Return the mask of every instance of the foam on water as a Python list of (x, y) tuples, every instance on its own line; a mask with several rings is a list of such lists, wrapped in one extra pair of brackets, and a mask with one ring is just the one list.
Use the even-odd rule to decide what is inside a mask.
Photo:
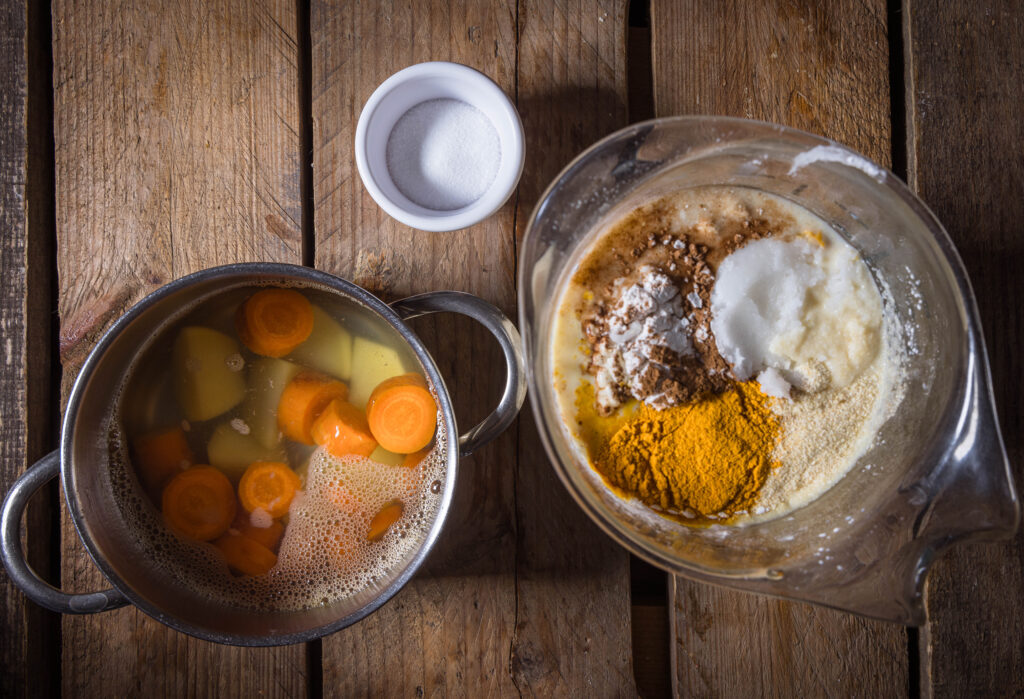
[[(318, 448), (309, 460), (304, 487), (292, 503), (276, 566), (262, 577), (234, 577), (220, 554), (212, 545), (179, 538), (166, 527), (159, 512), (142, 491), (126, 457), (128, 451), (122, 429), (112, 428), (109, 445), (111, 486), (127, 532), (159, 572), (216, 603), (260, 611), (290, 611), (332, 604), (380, 581), (410, 560), (433, 524), (441, 502), (446, 470), (447, 446), (441, 412), (433, 451), (416, 467), (391, 466), (356, 457), (337, 459)], [(399, 499), (405, 505), (401, 517), (380, 540), (369, 542), (366, 537), (372, 517), (388, 502)]]

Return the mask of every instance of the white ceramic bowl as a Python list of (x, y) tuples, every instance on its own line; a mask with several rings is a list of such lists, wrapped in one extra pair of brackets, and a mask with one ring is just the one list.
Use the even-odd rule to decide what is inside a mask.
[[(505, 203), (516, 187), (522, 171), (524, 159), (524, 139), (521, 121), (515, 107), (499, 86), (482, 73), (461, 64), (446, 62), (427, 62), (411, 66), (396, 73), (383, 82), (368, 99), (358, 119), (355, 138), (356, 163), (364, 185), (378, 205), (396, 220), (415, 228), (427, 231), (452, 231), (468, 227), (490, 216)], [(466, 206), (451, 210), (432, 210), (413, 202), (399, 191), (387, 169), (386, 152), (389, 136), (398, 119), (416, 105), (429, 100), (448, 98), (462, 101), (481, 111), (493, 124), (500, 144), (501, 159), (493, 182), (483, 195)]]

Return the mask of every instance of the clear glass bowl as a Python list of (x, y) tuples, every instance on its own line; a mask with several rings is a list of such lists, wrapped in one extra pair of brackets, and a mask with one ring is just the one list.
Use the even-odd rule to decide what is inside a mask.
[[(991, 397), (990, 375), (973, 293), (962, 264), (946, 232), (925, 205), (892, 173), (832, 141), (777, 125), (722, 117), (679, 117), (636, 124), (603, 139), (574, 160), (544, 193), (526, 229), (519, 267), (520, 325), (526, 349), (530, 395), (542, 440), (560, 478), (585, 512), (627, 550), (670, 572), (739, 589), (817, 603), (878, 618), (916, 625), (925, 621), (922, 593), (926, 571), (938, 552), (960, 540), (1011, 537), (1021, 516)], [(780, 518), (750, 525), (692, 528), (663, 518), (614, 494), (591, 467), (577, 456), (559, 411), (552, 382), (551, 331), (559, 293), (595, 234), (607, 221), (664, 192), (703, 185), (729, 185), (755, 188), (789, 199), (825, 219), (861, 253), (878, 282), (890, 290), (885, 310), (898, 320), (909, 346), (905, 395), (895, 414), (882, 426), (873, 445), (836, 485), (811, 503)]]

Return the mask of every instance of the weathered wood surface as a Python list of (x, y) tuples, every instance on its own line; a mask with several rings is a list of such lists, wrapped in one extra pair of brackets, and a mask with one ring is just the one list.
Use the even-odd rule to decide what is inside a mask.
[[(143, 294), (166, 282), (202, 268), (235, 261), (270, 260), (297, 262), (301, 259), (296, 22), (294, 2), (144, 2), (131, 4), (81, 3), (60, 0), (53, 6), (56, 174), (60, 331), (65, 390), (101, 331)], [(96, 616), (66, 616), (63, 625), (63, 689), (66, 696), (305, 695), (305, 647), (241, 649), (201, 642), (173, 631), (130, 607)], [(79, 591), (104, 585), (65, 516), (62, 577), (65, 588)]]
[[(708, 3), (666, 0), (652, 5), (653, 92), (657, 116), (692, 113), (733, 115), (783, 123), (832, 137), (884, 164), (890, 161), (890, 109), (886, 4), (880, 0), (821, 4), (780, 1), (758, 4), (739, 2)], [(715, 588), (677, 577), (672, 581), (674, 688), (681, 696), (838, 695), (883, 696), (905, 694), (909, 686), (906, 633), (903, 627), (860, 619), (852, 615)]]
[[(519, 690), (532, 696), (627, 696), (636, 694), (632, 669), (629, 569), (629, 556), (590, 522), (559, 481), (542, 447), (529, 405), (525, 407), (521, 419), (516, 490), (518, 533), (517, 564), (517, 620), (511, 667)], [(553, 3), (546, 0), (519, 1), (519, 58), (518, 105), (526, 135), (526, 165), (520, 185), (516, 221), (520, 236), (542, 192), (567, 163), (587, 146), (627, 124), (626, 2), (618, 0), (578, 3)]]
[[(45, 95), (32, 83), (45, 69), (38, 52), (31, 48), (38, 13), (23, 1), (0, 2), (0, 218), (0, 340), (3, 344), (0, 367), (0, 490), (5, 494), (18, 476), (56, 442), (50, 413), (53, 406), (50, 376), (50, 316), (52, 268), (52, 213), (46, 208), (47, 183), (39, 168), (48, 170), (46, 143)], [(50, 696), (56, 692), (56, 682), (52, 682), (59, 659), (56, 643), (57, 617), (31, 603), (4, 574), (0, 599), (0, 697)], [(46, 487), (32, 502), (24, 520), (22, 541), (31, 566), (49, 580), (54, 576), (50, 560), (54, 545), (55, 489)], [(43, 122), (28, 120), (33, 109), (39, 112)]]
[[(906, 51), (909, 64), (907, 85), (908, 165), (910, 183), (945, 225), (966, 265), (976, 295), (986, 339), (1002, 431), (1019, 493), (1024, 482), (1024, 374), (1019, 349), (1024, 342), (1024, 321), (1019, 300), (1024, 299), (1024, 201), (1020, 195), (1024, 186), (1024, 121), (1020, 112), (1024, 99), (1024, 13), (1019, 2), (941, 2), (914, 0), (905, 4), (909, 26)], [(1024, 595), (1024, 535), (1006, 543), (954, 547), (932, 570), (928, 584), (928, 623), (921, 640), (922, 694), (944, 697), (1024, 695)]]

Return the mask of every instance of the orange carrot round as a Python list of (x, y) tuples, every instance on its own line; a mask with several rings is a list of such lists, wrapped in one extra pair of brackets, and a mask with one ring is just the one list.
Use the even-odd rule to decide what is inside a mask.
[(250, 514), (240, 507), (238, 513), (232, 525), (232, 529), (237, 530), (239, 534), (261, 544), (272, 551), (276, 550), (284, 531), (284, 525), (275, 520), (267, 527), (257, 527), (251, 523)]
[(187, 537), (202, 541), (208, 541), (221, 535), (229, 528), (236, 514), (236, 503), (232, 485), (226, 476), (217, 469), (207, 466), (197, 466), (180, 473), (171, 480), (163, 490), (162, 499), (162, 510), (165, 518), (172, 528)]
[(243, 574), (256, 576), (265, 574), (276, 565), (277, 557), (275, 553), (262, 544), (246, 536), (228, 533), (212, 543), (223, 555), (229, 567)]
[(367, 535), (367, 541), (374, 542), (380, 540), (384, 535), (400, 518), (404, 510), (404, 506), (402, 502), (398, 500), (394, 500), (384, 505), (378, 513), (372, 518), (369, 531)]
[(436, 428), (437, 406), (422, 376), (415, 373), (407, 373), (381, 382), (372, 392), (367, 404), (367, 418), (372, 434), (385, 450), (405, 454), (418, 451), (428, 445), (432, 439)]
[(358, 408), (342, 400), (334, 400), (327, 407), (313, 425), (311, 433), (314, 442), (323, 447), (331, 454), (337, 457), (352, 455), (367, 457), (376, 449), (377, 443), (372, 434), (366, 418)]
[(162, 489), (174, 476), (193, 465), (194, 457), (181, 426), (176, 426), (142, 435), (133, 441), (134, 464), (145, 489), (159, 504)]
[(277, 518), (287, 513), (297, 490), (301, 489), (301, 482), (297, 474), (286, 464), (279, 462), (254, 462), (246, 470), (239, 483), (238, 490), (239, 501), (248, 513), (261, 508), (272, 517)]
[(312, 304), (300, 293), (292, 289), (268, 288), (257, 292), (247, 299), (239, 310), (236, 322), (239, 337), (248, 348), (257, 354), (270, 357), (281, 357), (288, 354), (309, 337), (313, 328), (313, 317)]
[(311, 432), (313, 424), (328, 405), (334, 400), (346, 400), (349, 391), (345, 384), (324, 375), (313, 372), (302, 372), (289, 382), (282, 393), (278, 405), (277, 417), (279, 426), (286, 437), (295, 441), (310, 445), (314, 444)]

